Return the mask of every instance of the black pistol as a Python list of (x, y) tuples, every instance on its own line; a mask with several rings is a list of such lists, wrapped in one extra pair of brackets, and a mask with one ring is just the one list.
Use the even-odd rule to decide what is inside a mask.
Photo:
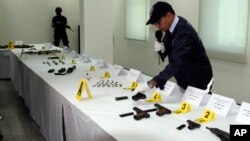
[(133, 96), (132, 97), (133, 100), (136, 101), (140, 100), (141, 99), (146, 99), (146, 95), (140, 92), (137, 93)]
[(136, 107), (132, 108), (138, 113), (135, 115), (134, 116), (135, 121), (136, 120), (140, 120), (144, 118), (149, 118), (150, 116), (147, 112), (143, 111), (140, 109)]
[(220, 129), (216, 128), (212, 128), (206, 127), (206, 129), (210, 130), (210, 131), (218, 137), (219, 137), (221, 141), (230, 141), (230, 134)]
[(200, 128), (201, 125), (193, 121), (189, 120), (187, 120), (188, 124), (188, 129), (192, 130), (198, 128)]
[(171, 114), (172, 113), (171, 110), (168, 109), (157, 103), (153, 105), (158, 108), (157, 112), (155, 113), (159, 116), (162, 116), (166, 114)]

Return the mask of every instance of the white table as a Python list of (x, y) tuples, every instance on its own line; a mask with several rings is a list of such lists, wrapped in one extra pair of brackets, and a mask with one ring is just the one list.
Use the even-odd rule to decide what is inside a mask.
[[(121, 118), (118, 115), (121, 114), (134, 111), (131, 109), (136, 106), (141, 109), (149, 109), (154, 108), (153, 104), (146, 104), (142, 105), (131, 101), (131, 92), (127, 91), (122, 88), (114, 88), (108, 87), (98, 88), (93, 86), (107, 70), (112, 72), (112, 65), (107, 69), (98, 69), (97, 67), (95, 72), (88, 72), (89, 76), (94, 76), (91, 80), (87, 82), (94, 99), (88, 101), (86, 92), (83, 93), (83, 98), (80, 102), (75, 99), (80, 80), (87, 72), (92, 64), (97, 60), (92, 59), (92, 63), (82, 63), (80, 59), (76, 59), (76, 65), (77, 69), (71, 74), (62, 76), (56, 76), (47, 72), (51, 67), (57, 70), (62, 67), (69, 68), (72, 58), (66, 56), (66, 65), (62, 66), (49, 66), (43, 63), (48, 56), (44, 55), (27, 55), (28, 59), (19, 59), (21, 49), (14, 49), (11, 58), (11, 67), (12, 71), (11, 76), (14, 86), (19, 92), (20, 96), (22, 96), (27, 106), (30, 110), (31, 116), (40, 126), (41, 132), (48, 141), (59, 141), (63, 140), (62, 114), (64, 116), (64, 120), (66, 136), (67, 140), (74, 141), (106, 141), (118, 140), (121, 141), (135, 141), (142, 140), (149, 141), (153, 140), (162, 141), (170, 140), (181, 141), (192, 140), (219, 141), (217, 137), (204, 128), (205, 126), (212, 127), (217, 127), (225, 131), (229, 132), (229, 124), (237, 124), (235, 121), (236, 113), (231, 115), (226, 118), (218, 116), (216, 121), (208, 123), (203, 126), (199, 129), (192, 131), (186, 128), (180, 131), (175, 129), (178, 125), (185, 124), (187, 119), (193, 120), (201, 116), (203, 108), (194, 107), (192, 112), (184, 115), (166, 115), (162, 117), (157, 116), (154, 112), (150, 113), (150, 118), (137, 121), (133, 119), (133, 116)], [(127, 87), (131, 83), (126, 81), (126, 76), (111, 77), (109, 80), (113, 80), (123, 84), (123, 87)], [(163, 103), (162, 105), (173, 110), (179, 107), (180, 102), (175, 103)], [(115, 101), (115, 96), (129, 96), (129, 100), (119, 101)], [(150, 77), (144, 76), (146, 81)], [(34, 45), (39, 48), (43, 45)]]

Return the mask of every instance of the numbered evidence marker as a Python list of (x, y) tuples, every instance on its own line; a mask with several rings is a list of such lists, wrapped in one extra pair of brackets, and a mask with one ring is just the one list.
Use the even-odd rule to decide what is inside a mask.
[(94, 66), (90, 66), (89, 72), (90, 71), (95, 71), (95, 67)]
[(112, 76), (110, 74), (107, 70), (104, 74), (104, 76), (100, 78), (109, 78)]
[(146, 102), (151, 102), (156, 103), (157, 102), (161, 102), (162, 100), (161, 96), (159, 92), (154, 92), (151, 98), (151, 99), (146, 100)]
[(110, 78), (111, 76), (109, 72), (107, 70), (104, 74), (104, 78)]
[(73, 58), (71, 64), (76, 64), (75, 58), (74, 60)]
[(77, 93), (76, 98), (79, 102), (81, 100), (82, 94), (82, 93), (84, 90), (85, 89), (87, 93), (89, 99), (92, 99), (93, 98), (88, 87), (87, 82), (85, 79), (82, 79), (80, 82), (80, 83)]
[(215, 114), (212, 110), (208, 109), (205, 109), (203, 112), (202, 116), (199, 118), (195, 120), (197, 122), (201, 124), (204, 123), (212, 121), (216, 120), (215, 119)]
[(180, 105), (179, 109), (172, 112), (176, 114), (181, 114), (186, 113), (191, 111), (191, 107), (189, 103), (184, 101), (180, 104)]
[(62, 55), (61, 58), (61, 60), (65, 60), (65, 55)]
[(14, 44), (11, 40), (8, 45), (8, 49), (14, 49)]
[(41, 51), (45, 51), (46, 50), (44, 45), (43, 47), (42, 45)]
[(138, 83), (135, 81), (133, 81), (130, 86), (131, 87), (123, 88), (126, 90), (132, 90), (132, 91), (136, 89), (138, 87)]

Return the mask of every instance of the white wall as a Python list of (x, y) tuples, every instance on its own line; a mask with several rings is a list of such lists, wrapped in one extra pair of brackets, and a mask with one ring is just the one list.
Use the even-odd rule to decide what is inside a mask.
[[(122, 65), (128, 68), (134, 68), (140, 70), (144, 73), (153, 76), (155, 75), (165, 67), (165, 64), (158, 65), (158, 58), (156, 54), (153, 49), (154, 33), (156, 29), (150, 25), (149, 30), (149, 40), (146, 42), (141, 42), (129, 40), (126, 40), (124, 36), (125, 35), (124, 30), (125, 9), (124, 6), (125, 0), (114, 0), (114, 37), (114, 63)], [(227, 96), (235, 99), (239, 103), (243, 101), (250, 102), (250, 64), (249, 66), (250, 58), (250, 48), (248, 51), (247, 64), (240, 64), (223, 61), (216, 60), (209, 58), (212, 64), (214, 76), (215, 81), (213, 87), (213, 92), (219, 94)], [(185, 17), (193, 26), (196, 30), (198, 29), (199, 15), (199, 0), (165, 0), (172, 5), (176, 12), (176, 14)], [(156, 0), (148, 0), (151, 5), (155, 3)], [(248, 41), (248, 48), (250, 47), (250, 43)], [(248, 35), (248, 39), (250, 36), (250, 31)]]
[(8, 44), (9, 41), (21, 40), (25, 43), (42, 43), (49, 42), (53, 43), (53, 30), (51, 26), (51, 21), (53, 16), (55, 16), (55, 8), (58, 6), (62, 7), (63, 10), (62, 15), (67, 16), (68, 24), (72, 27), (75, 32), (73, 34), (71, 31), (67, 30), (69, 40), (69, 44), (71, 49), (78, 49), (78, 42), (77, 27), (79, 24), (79, 0), (1, 0), (0, 3), (0, 45)]
[(103, 59), (107, 62), (112, 64), (113, 62), (113, 14), (113, 0), (81, 0), (80, 3), (81, 11), (80, 15), (81, 23), (81, 35), (81, 53), (85, 53), (91, 57), (98, 59)]

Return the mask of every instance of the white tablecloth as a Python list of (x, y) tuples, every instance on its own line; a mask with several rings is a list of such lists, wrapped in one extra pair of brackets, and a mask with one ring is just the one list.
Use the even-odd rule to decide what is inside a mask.
[(8, 49), (0, 49), (0, 79), (9, 78), (10, 78), (10, 53)]
[[(84, 63), (78, 58), (76, 58), (76, 69), (72, 74), (59, 76), (46, 72), (52, 68), (58, 70), (62, 67), (68, 68), (72, 66), (71, 62), (72, 58), (66, 53), (66, 65), (53, 65), (49, 66), (42, 62), (51, 61), (47, 59), (48, 55), (27, 55), (27, 58), (19, 58), (21, 50), (14, 49), (11, 58), (11, 77), (15, 88), (19, 91), (19, 95), (23, 97), (32, 117), (40, 126), (41, 132), (48, 141), (63, 141), (63, 132), (65, 132), (67, 141), (110, 141), (114, 140), (125, 141), (136, 141), (140, 140), (149, 141), (153, 140), (162, 141), (170, 140), (181, 141), (192, 140), (219, 141), (218, 137), (210, 133), (204, 126), (217, 127), (225, 131), (229, 132), (229, 125), (235, 123), (236, 112), (226, 117), (217, 116), (215, 121), (207, 123), (199, 129), (192, 131), (186, 128), (180, 131), (176, 129), (178, 125), (185, 124), (187, 119), (193, 120), (200, 117), (204, 107), (193, 107), (192, 112), (182, 115), (165, 115), (162, 117), (157, 116), (154, 112), (150, 113), (150, 118), (137, 121), (133, 119), (133, 116), (121, 118), (119, 114), (131, 112), (135, 106), (144, 110), (154, 108), (153, 104), (146, 104), (136, 103), (131, 100), (131, 92), (122, 88), (127, 87), (131, 84), (126, 81), (126, 75), (116, 77), (112, 76), (108, 80), (117, 82), (123, 85), (123, 87), (93, 87), (96, 82), (100, 81), (105, 71), (112, 72), (112, 65), (105, 69), (98, 69), (97, 67), (95, 72), (88, 72), (91, 65), (96, 64), (93, 58), (91, 63)], [(77, 101), (75, 97), (79, 86), (80, 80), (87, 74), (93, 78), (87, 81), (87, 83), (93, 96), (93, 100), (88, 100), (86, 92), (83, 92), (83, 97), (81, 101)], [(161, 104), (173, 110), (179, 108), (180, 101), (175, 103), (163, 103)], [(127, 95), (129, 100), (119, 101), (115, 101), (115, 97)], [(150, 78), (144, 75), (144, 82)], [(63, 115), (64, 119), (65, 131), (63, 128)], [(37, 49), (43, 45), (36, 45)]]

